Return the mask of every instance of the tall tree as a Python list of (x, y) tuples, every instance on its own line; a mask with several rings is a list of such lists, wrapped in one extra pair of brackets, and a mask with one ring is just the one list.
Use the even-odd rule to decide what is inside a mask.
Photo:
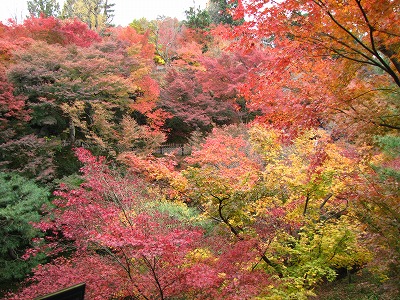
[(113, 18), (113, 7), (116, 3), (112, 3), (108, 0), (67, 0), (64, 4), (61, 15), (64, 18), (72, 18), (76, 17), (86, 24), (92, 29), (100, 30), (110, 26)]
[(234, 19), (233, 14), (234, 9), (238, 6), (238, 1), (221, 0), (209, 0), (206, 10), (208, 12), (211, 23), (217, 24), (238, 25), (243, 24), (244, 18)]
[[(398, 58), (399, 30), (397, 24), (399, 20), (397, 1), (376, 1), (368, 2), (356, 0), (348, 1), (279, 1), (254, 1), (239, 1), (236, 11), (237, 19), (247, 15), (252, 16), (236, 34), (241, 36), (247, 47), (259, 47), (265, 49), (271, 56), (258, 70), (254, 70), (249, 78), (249, 84), (243, 91), (250, 103), (261, 108), (270, 115), (264, 120), (281, 127), (288, 131), (296, 127), (327, 126), (332, 123), (332, 115), (341, 115), (341, 120), (336, 125), (344, 124), (342, 120), (349, 120), (339, 130), (357, 136), (359, 131), (379, 133), (384, 130), (399, 129), (399, 110), (398, 95), (400, 80)], [(283, 125), (282, 115), (290, 116)], [(308, 118), (301, 118), (300, 112)]]
[(57, 0), (31, 0), (27, 2), (27, 3), (30, 16), (39, 17), (43, 15), (46, 17), (54, 16), (52, 17), (58, 17), (60, 13), (60, 6)]
[(170, 64), (173, 60), (177, 59), (177, 50), (179, 43), (180, 36), (182, 35), (182, 26), (176, 18), (163, 17), (159, 17), (158, 19), (151, 22), (150, 31), (151, 29), (150, 41), (155, 45), (156, 55), (161, 59), (162, 63), (166, 64)]
[(255, 0), (251, 1), (239, 1), (239, 5), (237, 12), (238, 17), (246, 13), (252, 15), (254, 19), (250, 21), (248, 25), (257, 24), (254, 28), (259, 39), (274, 35), (275, 46), (287, 45), (287, 41), (297, 41), (304, 45), (315, 46), (314, 51), (327, 55), (334, 55), (365, 65), (373, 65), (388, 74), (396, 85), (400, 87), (400, 67), (398, 55), (399, 29), (396, 25), (399, 21), (398, 10), (400, 4), (396, 1), (372, 1), (366, 2), (359, 0), (343, 1), (319, 0), (285, 1), (278, 3), (274, 1), (264, 1)]
[(197, 29), (204, 29), (206, 28), (211, 24), (210, 17), (209, 13), (205, 10), (201, 10), (199, 6), (197, 9), (194, 7), (190, 7), (189, 10), (185, 11), (186, 16), (186, 20), (184, 22), (185, 25), (190, 28)]

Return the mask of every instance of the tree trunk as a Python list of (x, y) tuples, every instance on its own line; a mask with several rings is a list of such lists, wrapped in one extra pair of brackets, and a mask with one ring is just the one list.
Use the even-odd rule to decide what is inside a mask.
[(71, 147), (74, 147), (75, 145), (76, 136), (74, 135), (76, 135), (74, 123), (72, 119), (73, 118), (70, 118), (69, 123), (69, 127), (70, 143)]

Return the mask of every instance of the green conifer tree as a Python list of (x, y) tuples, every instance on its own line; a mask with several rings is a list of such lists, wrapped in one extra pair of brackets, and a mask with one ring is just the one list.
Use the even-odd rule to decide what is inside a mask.
[(42, 236), (40, 230), (33, 227), (30, 222), (38, 222), (41, 217), (43, 205), (50, 205), (49, 198), (50, 192), (46, 189), (38, 186), (34, 182), (16, 174), (8, 173), (0, 173), (0, 271), (0, 281), (16, 280), (24, 278), (27, 273), (31, 271), (31, 268), (41, 261), (44, 257), (39, 256), (26, 260), (23, 259), (26, 249), (32, 247), (32, 239)]

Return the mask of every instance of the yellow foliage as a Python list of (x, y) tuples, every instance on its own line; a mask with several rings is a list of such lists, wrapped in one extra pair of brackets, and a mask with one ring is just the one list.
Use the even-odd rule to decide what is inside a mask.
[(217, 259), (208, 248), (196, 248), (186, 254), (186, 261), (185, 266), (190, 266), (200, 262), (209, 261), (216, 261)]
[(261, 155), (266, 162), (274, 161), (274, 160), (278, 159), (282, 152), (282, 148), (279, 139), (279, 135), (277, 131), (273, 130), (268, 130), (261, 125), (254, 125), (249, 131), (250, 137), (250, 141), (253, 146), (255, 151)]
[(160, 55), (155, 55), (153, 59), (156, 64), (161, 65), (165, 65), (166, 62), (165, 61)]

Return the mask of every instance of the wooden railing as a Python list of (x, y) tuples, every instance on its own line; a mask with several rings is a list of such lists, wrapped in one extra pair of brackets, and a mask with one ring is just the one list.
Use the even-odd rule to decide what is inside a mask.
[[(191, 148), (188, 144), (166, 143), (160, 146), (154, 150), (153, 154), (164, 154), (173, 153), (173, 151), (176, 155), (180, 155), (182, 156), (191, 154)], [(96, 145), (89, 142), (85, 142), (81, 140), (76, 140), (74, 146), (77, 147), (89, 148)], [(70, 145), (69, 141), (65, 140), (62, 141), (62, 146), (66, 146)], [(136, 149), (131, 149), (134, 150)]]
[(160, 154), (165, 154), (174, 152), (177, 155), (187, 155), (191, 154), (191, 147), (187, 145), (183, 144), (165, 143), (167, 144), (163, 144), (153, 153)]

